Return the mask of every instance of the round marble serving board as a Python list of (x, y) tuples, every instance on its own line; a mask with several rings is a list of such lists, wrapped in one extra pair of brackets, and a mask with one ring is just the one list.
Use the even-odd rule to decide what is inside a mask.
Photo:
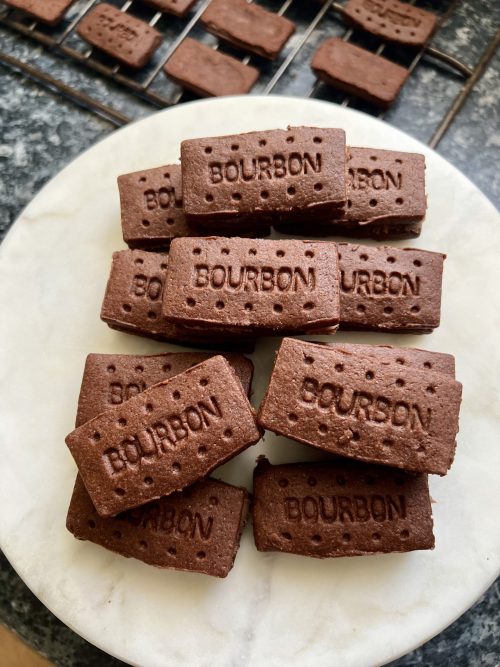
[[(46, 186), (20, 216), (0, 248), (0, 545), (20, 576), (49, 609), (84, 638), (129, 663), (151, 666), (245, 665), (258, 666), (369, 666), (385, 663), (431, 638), (467, 609), (500, 572), (499, 474), (500, 390), (499, 302), (500, 268), (500, 221), (494, 207), (463, 175), (426, 146), (373, 117), (324, 102), (282, 97), (244, 97), (199, 101), (160, 112), (112, 134), (75, 160)], [(65, 516), (77, 469), (63, 439), (72, 430), (85, 356), (90, 352), (151, 353), (182, 349), (110, 330), (98, 317), (113, 250), (123, 248), (116, 178), (119, 174), (177, 161), (181, 139), (291, 125), (344, 127), (349, 144), (426, 153), (429, 211), (419, 240), (397, 243), (446, 253), (441, 327), (430, 336), (339, 334), (329, 340), (396, 344), (453, 353), (457, 360), (457, 377), (465, 384), (456, 461), (446, 478), (431, 477), (436, 543), (435, 551), (319, 561), (286, 554), (257, 553), (248, 525), (233, 569), (225, 581), (194, 574), (159, 570), (74, 539), (65, 529)], [(321, 458), (316, 450), (267, 433), (264, 440), (215, 472), (226, 481), (250, 486), (256, 455), (265, 452), (273, 463)], [(253, 403), (260, 404), (278, 340), (262, 339), (253, 357), (256, 368)]]

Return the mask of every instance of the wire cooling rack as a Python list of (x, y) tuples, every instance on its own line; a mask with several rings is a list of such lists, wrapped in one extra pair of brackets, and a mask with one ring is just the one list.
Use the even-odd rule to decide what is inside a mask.
[[(438, 121), (429, 143), (431, 147), (437, 146), (488, 64), (500, 43), (500, 32), (491, 40), (474, 68), (470, 68), (461, 60), (429, 44), (419, 50), (387, 43), (345, 23), (343, 5), (333, 0), (319, 2), (312, 0), (258, 1), (264, 6), (295, 21), (297, 32), (274, 63), (254, 55), (246, 55), (241, 51), (221, 43), (203, 30), (200, 17), (211, 0), (200, 0), (186, 17), (182, 19), (153, 10), (139, 0), (111, 1), (124, 12), (130, 12), (153, 26), (164, 35), (163, 44), (149, 64), (139, 72), (134, 72), (92, 48), (77, 35), (76, 31), (80, 22), (101, 0), (81, 0), (72, 6), (64, 21), (54, 28), (48, 27), (0, 3), (0, 23), (42, 45), (48, 50), (110, 79), (120, 87), (157, 108), (163, 108), (177, 104), (188, 98), (185, 91), (168, 80), (163, 72), (164, 65), (187, 36), (193, 37), (255, 66), (260, 72), (260, 78), (252, 93), (266, 95), (272, 93), (297, 94), (303, 97), (325, 97), (346, 106), (360, 107), (372, 114), (382, 117), (387, 113), (336, 91), (317, 80), (306, 90), (295, 91), (294, 83), (300, 76), (302, 69), (308, 68), (311, 56), (318, 44), (327, 36), (336, 35), (395, 61), (407, 68), (411, 76), (424, 58), (443, 74), (451, 72), (461, 79), (461, 85), (451, 104)], [(120, 126), (134, 120), (117, 109), (56, 78), (41, 68), (30, 65), (0, 50), (0, 61), (20, 71), (44, 85), (56, 90), (76, 103)], [(439, 17), (437, 32), (457, 8), (460, 0), (449, 0), (447, 8)]]

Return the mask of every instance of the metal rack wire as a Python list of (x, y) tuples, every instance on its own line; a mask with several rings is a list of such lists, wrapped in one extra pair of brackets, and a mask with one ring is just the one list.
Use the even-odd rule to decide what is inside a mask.
[[(159, 108), (175, 105), (184, 99), (184, 90), (170, 85), (162, 71), (166, 63), (184, 39), (199, 29), (201, 16), (211, 0), (201, 0), (186, 19), (175, 19), (179, 29), (170, 41), (166, 40), (163, 48), (150, 66), (136, 75), (90, 47), (77, 36), (76, 31), (80, 22), (101, 0), (79, 0), (62, 27), (51, 29), (0, 4), (0, 23), (34, 40), (52, 52), (78, 63), (111, 80), (134, 95)], [(425, 56), (430, 56), (434, 64), (445, 69), (450, 68), (464, 81), (461, 89), (437, 127), (429, 143), (433, 148), (439, 143), (493, 56), (500, 42), (500, 30), (487, 47), (474, 69), (450, 55), (428, 45), (415, 52), (407, 68), (411, 74)], [(324, 0), (305, 25), (301, 24), (292, 46), (287, 49), (271, 70), (261, 76), (260, 87), (254, 91), (266, 95), (273, 92), (316, 32), (326, 21), (333, 20), (343, 26), (344, 7), (335, 0)], [(34, 67), (0, 51), (0, 61), (22, 72), (33, 79), (59, 92), (76, 103), (104, 117), (117, 126), (125, 125), (133, 119), (114, 108), (53, 77), (39, 67)], [(147, 10), (139, 0), (127, 0), (120, 5), (121, 12), (140, 11), (142, 18)], [(150, 9), (145, 18), (151, 27), (161, 24), (165, 15)], [(274, 11), (282, 15), (300, 4), (302, 0), (284, 0), (283, 4)], [(438, 28), (444, 24), (460, 0), (452, 0), (448, 10), (440, 17)], [(317, 80), (306, 96), (315, 97), (324, 85)], [(342, 39), (350, 41), (357, 31), (352, 28), (345, 28)], [(380, 56), (387, 48), (388, 44), (380, 41), (375, 53)], [(356, 100), (346, 95), (340, 103), (344, 106), (352, 105)], [(241, 61), (246, 64), (258, 57), (247, 55), (243, 57), (240, 52)], [(373, 108), (371, 112), (381, 118), (384, 114)], [(212, 48), (219, 48), (219, 42), (213, 39)]]

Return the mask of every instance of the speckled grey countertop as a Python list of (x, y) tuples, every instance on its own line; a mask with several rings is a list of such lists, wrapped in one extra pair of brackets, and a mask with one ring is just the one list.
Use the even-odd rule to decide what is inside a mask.
[[(110, 123), (43, 88), (10, 69), (0, 66), (0, 240), (23, 208), (43, 185), (73, 158), (115, 129)], [(500, 155), (500, 56), (497, 52), (438, 147), (438, 151), (466, 174), (498, 206), (500, 202), (500, 182), (496, 169)], [(87, 643), (59, 621), (35, 598), (19, 578), (5, 557), (0, 552), (0, 620), (53, 662), (63, 667), (101, 667), (122, 664)], [(452, 665), (456, 667), (500, 667), (500, 589), (498, 580), (475, 606), (441, 634), (416, 651), (393, 663), (392, 667), (407, 667)], [(398, 102), (386, 116), (386, 120), (423, 141), (428, 141), (442, 116), (464, 82), (456, 75), (437, 66), (430, 58), (425, 58), (408, 81)], [(74, 85), (135, 118), (151, 112), (150, 106), (134, 100), (110, 83), (48, 54), (28, 40), (0, 26), (0, 49), (26, 62), (42, 66), (54, 76)], [(460, 58), (473, 68), (500, 25), (500, 2), (496, 0), (462, 0), (457, 6), (446, 23), (433, 39), (434, 46)], [(343, 33), (339, 22), (333, 19), (322, 23), (274, 92), (301, 96), (308, 93), (315, 81), (307, 65), (316, 45), (329, 35)], [(418, 5), (432, 7), (443, 14), (453, 0), (424, 1)], [(301, 21), (303, 11), (317, 12), (316, 3), (303, 1), (302, 6), (290, 18)], [(337, 102), (337, 94), (322, 86), (316, 96)], [(265, 3), (271, 8), (280, 6), (278, 0)]]

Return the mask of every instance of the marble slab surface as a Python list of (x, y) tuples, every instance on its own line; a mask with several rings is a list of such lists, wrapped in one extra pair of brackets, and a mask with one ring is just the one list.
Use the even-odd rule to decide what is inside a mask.
[[(1, 319), (0, 392), (0, 544), (10, 561), (39, 598), (68, 625), (100, 647), (121, 658), (142, 665), (185, 664), (206, 665), (216, 655), (218, 664), (311, 664), (374, 665), (393, 659), (433, 636), (472, 604), (498, 573), (500, 533), (493, 507), (498, 506), (496, 475), (500, 453), (495, 444), (500, 423), (496, 383), (500, 370), (500, 353), (495, 341), (500, 321), (496, 288), (500, 274), (495, 249), (500, 243), (498, 213), (460, 173), (428, 149), (397, 130), (361, 114), (323, 103), (294, 99), (252, 97), (201, 102), (157, 114), (105, 139), (60, 173), (27, 208), (0, 247), (0, 304), (7, 317)], [(62, 441), (72, 425), (84, 357), (89, 351), (146, 353), (170, 348), (108, 330), (97, 318), (112, 250), (121, 247), (115, 175), (176, 159), (181, 138), (278, 126), (290, 123), (345, 127), (351, 143), (426, 152), (428, 164), (429, 215), (421, 238), (410, 245), (447, 252), (442, 327), (429, 337), (340, 334), (336, 339), (417, 345), (457, 355), (457, 373), (465, 387), (457, 459), (449, 476), (431, 481), (438, 544), (435, 552), (318, 562), (287, 555), (256, 553), (247, 529), (234, 571), (221, 583), (184, 573), (160, 572), (106, 552), (93, 545), (74, 541), (63, 526), (75, 469)], [(267, 433), (265, 441), (220, 469), (220, 475), (229, 482), (249, 484), (255, 455), (265, 451), (273, 462), (317, 457), (308, 449)], [(255, 404), (261, 399), (276, 342), (264, 340), (257, 347)]]

